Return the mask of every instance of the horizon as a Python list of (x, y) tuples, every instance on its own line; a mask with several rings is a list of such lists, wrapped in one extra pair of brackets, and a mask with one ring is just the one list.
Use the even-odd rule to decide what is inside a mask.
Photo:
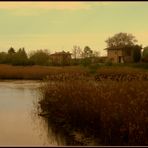
[(24, 47), (27, 53), (34, 50), (43, 49), (48, 49), (52, 53), (62, 51), (62, 50), (71, 52), (74, 45), (79, 45), (82, 49), (86, 46), (89, 46), (93, 51), (96, 50), (100, 52), (101, 56), (105, 56), (107, 52), (103, 50), (106, 46), (105, 40), (110, 37), (117, 33), (122, 32), (131, 33), (135, 36), (138, 41), (138, 44), (142, 44), (143, 47), (148, 45), (146, 39), (148, 35), (148, 30), (147, 26), (148, 22), (147, 18), (148, 8), (148, 2), (0, 2), (0, 16), (1, 20), (0, 25), (1, 25), (0, 30), (0, 51), (8, 51), (9, 48), (12, 47), (16, 50), (20, 48)]

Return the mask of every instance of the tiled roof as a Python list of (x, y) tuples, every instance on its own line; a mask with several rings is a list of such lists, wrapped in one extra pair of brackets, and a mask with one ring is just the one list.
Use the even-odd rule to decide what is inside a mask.
[(62, 54), (68, 55), (72, 55), (70, 54), (72, 53), (63, 51), (61, 52), (56, 52), (52, 54), (49, 55), (64, 55)]

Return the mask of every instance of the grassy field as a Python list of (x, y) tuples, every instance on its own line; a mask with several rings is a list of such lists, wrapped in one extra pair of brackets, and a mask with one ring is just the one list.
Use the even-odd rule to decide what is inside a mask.
[(74, 76), (63, 74), (64, 79), (59, 78), (58, 81), (52, 81), (49, 79), (42, 87), (40, 91), (41, 95), (39, 99), (39, 111), (40, 113), (56, 123), (59, 128), (63, 128), (70, 133), (78, 129), (87, 135), (90, 135), (95, 138), (98, 138), (100, 142), (100, 145), (148, 145), (148, 139), (147, 141), (148, 131), (148, 90), (147, 71), (144, 70), (126, 67), (100, 67), (97, 71), (93, 78), (86, 77), (85, 75), (81, 76), (81, 80), (76, 77), (75, 79), (70, 79)]

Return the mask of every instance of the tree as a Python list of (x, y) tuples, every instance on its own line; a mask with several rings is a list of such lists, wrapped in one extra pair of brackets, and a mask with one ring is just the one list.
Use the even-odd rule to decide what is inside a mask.
[(133, 46), (133, 61), (137, 63), (138, 62), (140, 61), (141, 57), (141, 49), (142, 47), (138, 45), (134, 45), (136, 46)]
[(14, 57), (15, 53), (16, 53), (14, 48), (12, 47), (10, 47), (8, 51), (7, 58), (6, 59), (6, 63), (11, 64), (14, 59)]
[(84, 48), (84, 52), (83, 52), (84, 54), (84, 58), (92, 57), (93, 53), (93, 52), (89, 46), (85, 46)]
[(14, 57), (15, 57), (12, 62), (13, 65), (27, 65), (28, 63), (28, 58), (26, 52), (24, 48), (21, 48), (16, 52)]
[(33, 51), (30, 55), (30, 59), (29, 57), (30, 62), (34, 63), (32, 64), (41, 65), (48, 65), (49, 63), (49, 54), (47, 50), (38, 50), (34, 52)]
[(74, 45), (72, 50), (73, 56), (75, 60), (78, 58), (80, 58), (82, 53), (82, 48), (81, 50), (80, 46)]
[(82, 65), (87, 66), (89, 66), (92, 62), (93, 52), (89, 46), (85, 46), (82, 54), (83, 58), (82, 62), (81, 60)]
[[(107, 44), (108, 49), (121, 49), (123, 50), (125, 55), (128, 56), (132, 57), (130, 56), (132, 56), (134, 62), (139, 62), (141, 57), (141, 52), (142, 46), (140, 46), (136, 44), (137, 40), (136, 40), (135, 36), (134, 36), (131, 34), (123, 33), (121, 32), (114, 35), (114, 36), (109, 38), (105, 41)], [(125, 62), (125, 57), (124, 60)]]
[(143, 52), (142, 56), (145, 58), (146, 57), (148, 57), (148, 46), (147, 46), (143, 48)]
[(3, 64), (7, 63), (7, 53), (3, 52), (0, 52), (0, 63)]
[(16, 53), (14, 48), (12, 47), (10, 47), (9, 51), (8, 49), (8, 54), (10, 54), (11, 55)]
[(131, 34), (123, 33), (121, 32), (116, 34), (112, 37), (110, 37), (105, 41), (107, 44), (108, 48), (117, 47), (131, 46), (136, 45), (134, 44), (138, 41), (134, 38), (136, 37)]
[(93, 57), (99, 57), (100, 56), (100, 52), (98, 51), (93, 51)]
[(142, 59), (144, 62), (148, 62), (148, 46), (147, 46), (143, 48)]
[(76, 45), (74, 45), (72, 51), (72, 55), (74, 59), (73, 61), (72, 59), (72, 64), (76, 65), (79, 64), (79, 60), (82, 56), (82, 48), (81, 50), (80, 46)]

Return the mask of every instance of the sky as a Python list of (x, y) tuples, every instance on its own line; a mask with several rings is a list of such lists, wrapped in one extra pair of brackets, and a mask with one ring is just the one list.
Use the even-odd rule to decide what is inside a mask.
[(26, 2), (22, 1), (18, 2), (5, 2), (0, 2), (0, 51), (7, 51), (11, 46), (17, 50), (23, 46), (27, 52), (31, 52), (33, 50), (44, 49), (48, 49), (52, 54), (56, 51), (62, 51), (62, 50), (71, 52), (74, 45), (79, 45), (83, 50), (85, 46), (89, 46), (92, 50), (99, 51), (102, 56), (106, 55), (106, 51), (103, 49), (107, 47), (105, 41), (109, 36), (110, 37), (117, 33), (122, 32), (131, 33), (135, 36), (138, 41), (138, 44), (142, 44), (143, 47), (148, 45), (148, 2), (124, 2), (96, 1), (93, 2), (89, 1), (86, 2), (82, 1), (68, 1), (70, 2), (63, 1), (59, 1), (54, 2), (54, 1)]

